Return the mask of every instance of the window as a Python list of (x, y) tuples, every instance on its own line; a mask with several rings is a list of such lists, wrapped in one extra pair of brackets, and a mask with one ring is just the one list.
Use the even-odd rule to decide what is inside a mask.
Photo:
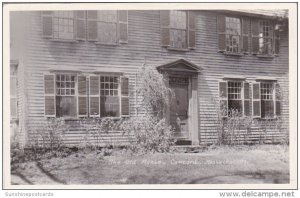
[(269, 56), (270, 55), (279, 54), (279, 49), (280, 45), (279, 40), (279, 29), (275, 29), (275, 22), (270, 20), (265, 20), (253, 19), (251, 22), (252, 42), (252, 53), (254, 54), (261, 55), (265, 55)]
[(273, 81), (263, 81), (261, 82), (257, 82), (253, 83), (252, 91), (253, 93), (253, 100), (252, 104), (253, 112), (253, 117), (258, 118), (275, 118), (275, 116), (280, 116), (281, 112), (281, 93), (279, 84)]
[(249, 35), (250, 19), (246, 17), (241, 18), (229, 16), (219, 15), (217, 18), (218, 43), (218, 45), (219, 51), (228, 54), (236, 55), (244, 53), (248, 53), (249, 49), (248, 50)]
[(259, 53), (262, 54), (272, 54), (273, 52), (273, 27), (270, 21), (260, 21), (259, 26)]
[(230, 53), (239, 53), (240, 49), (240, 44), (241, 28), (240, 18), (227, 17), (226, 18), (226, 51)]
[(45, 98), (45, 116), (50, 117), (64, 117), (68, 118), (85, 117), (112, 117), (129, 116), (129, 103), (128, 78), (120, 75), (91, 75), (56, 73), (58, 74), (48, 74), (44, 76)]
[(175, 11), (170, 11), (170, 47), (179, 49), (183, 49), (187, 48), (187, 19), (186, 12), (184, 11), (179, 11), (173, 10)]
[(112, 44), (117, 43), (117, 11), (99, 11), (98, 14), (98, 23), (97, 21), (98, 27), (98, 41), (101, 43), (110, 43)]
[(126, 43), (128, 40), (128, 12), (125, 10), (115, 11), (117, 10), (104, 10), (98, 11), (42, 11), (42, 28), (43, 36), (47, 38), (52, 38), (56, 40), (78, 40), (83, 41), (85, 40), (94, 41), (98, 43), (107, 44)]
[(10, 66), (10, 112), (11, 118), (17, 118), (17, 108), (18, 110), (17, 103), (17, 65), (14, 64)]
[(69, 40), (74, 39), (74, 15), (73, 11), (56, 11), (54, 12), (53, 21), (53, 38), (56, 39)]
[(250, 83), (239, 80), (232, 79), (234, 80), (222, 81), (220, 81), (219, 84), (220, 109), (223, 117), (238, 116), (244, 116), (242, 115), (249, 116), (250, 114), (250, 103), (249, 88), (249, 84)]
[(232, 114), (239, 114), (241, 115), (243, 111), (242, 102), (242, 82), (234, 81), (228, 81), (228, 104), (229, 116)]
[(76, 117), (77, 115), (77, 102), (75, 92), (75, 87), (76, 77), (75, 75), (67, 74), (56, 74), (56, 117)]
[(170, 49), (183, 49), (194, 48), (195, 46), (195, 13), (192, 11), (187, 11), (171, 10), (169, 11), (160, 11), (161, 38), (161, 42), (162, 46), (168, 47)]
[(120, 96), (119, 89), (119, 77), (115, 76), (101, 76), (100, 79), (100, 102), (101, 116), (106, 117), (119, 117), (120, 113), (120, 107), (119, 102), (120, 104), (119, 97)]

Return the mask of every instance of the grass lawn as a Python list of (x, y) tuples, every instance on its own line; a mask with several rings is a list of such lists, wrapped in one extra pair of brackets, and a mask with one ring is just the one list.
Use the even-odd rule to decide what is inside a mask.
[(12, 184), (95, 184), (198, 184), (247, 184), (270, 183), (289, 183), (289, 147), (281, 145), (255, 145), (257, 146), (211, 147), (204, 152), (196, 153), (159, 153), (136, 156), (120, 151), (114, 153), (110, 156), (104, 156), (96, 151), (86, 152), (81, 151), (62, 158), (54, 158), (28, 162), (18, 164), (11, 174), (11, 180)]

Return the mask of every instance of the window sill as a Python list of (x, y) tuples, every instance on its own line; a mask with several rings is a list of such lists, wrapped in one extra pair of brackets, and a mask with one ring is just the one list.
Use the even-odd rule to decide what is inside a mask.
[(71, 40), (63, 39), (56, 39), (50, 38), (49, 40), (53, 41), (54, 42), (59, 42), (72, 43), (78, 43), (79, 41), (78, 40), (70, 39)]
[(228, 56), (232, 56), (241, 57), (245, 55), (241, 53), (233, 53), (227, 52), (223, 52), (224, 55)]
[(95, 42), (96, 45), (100, 45), (109, 46), (117, 46), (120, 44), (116, 43), (107, 43)]
[(256, 54), (257, 57), (262, 58), (273, 58), (277, 56), (274, 55), (268, 55), (260, 54)]
[(165, 48), (171, 51), (176, 51), (187, 52), (191, 50), (188, 48), (181, 49), (177, 48), (169, 47), (167, 47)]

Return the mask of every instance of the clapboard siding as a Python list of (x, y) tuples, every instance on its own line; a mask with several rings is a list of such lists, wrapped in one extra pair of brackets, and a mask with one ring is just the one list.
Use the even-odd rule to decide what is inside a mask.
[[(201, 72), (198, 76), (198, 109), (199, 115), (198, 126), (192, 126), (198, 128), (200, 143), (213, 143), (217, 141), (218, 134), (216, 130), (217, 116), (216, 105), (218, 105), (218, 81), (222, 79), (224, 75), (240, 75), (246, 77), (248, 82), (254, 82), (256, 77), (265, 76), (277, 78), (281, 86), (285, 92), (285, 99), (282, 105), (282, 117), (286, 121), (284, 127), (288, 131), (288, 86), (288, 36), (285, 31), (281, 33), (281, 41), (280, 56), (272, 58), (260, 58), (250, 54), (241, 57), (231, 56), (227, 56), (218, 52), (217, 17), (217, 13), (212, 11), (198, 11), (196, 14), (196, 38), (195, 49), (186, 52), (168, 50), (160, 46), (160, 18), (159, 11), (131, 10), (128, 13), (128, 43), (115, 46), (101, 45), (86, 41), (73, 42), (75, 43), (54, 41), (42, 38), (41, 20), (40, 12), (28, 12), (24, 13), (28, 18), (25, 24), (27, 28), (28, 32), (26, 55), (27, 61), (26, 66), (27, 74), (26, 78), (27, 110), (27, 127), (31, 128), (44, 119), (44, 96), (43, 73), (53, 69), (76, 70), (84, 72), (102, 71), (110, 68), (114, 68), (129, 76), (130, 88), (130, 116), (136, 116), (146, 111), (141, 105), (141, 97), (137, 96), (136, 91), (136, 74), (139, 68), (144, 64), (154, 67), (172, 61), (179, 59), (185, 59), (202, 68)], [(75, 144), (80, 142), (84, 132), (76, 129), (69, 131), (66, 140), (71, 144)], [(286, 136), (282, 133), (274, 131), (267, 132), (266, 138), (269, 140), (273, 138), (279, 141)], [(126, 143), (126, 138), (111, 132), (110, 138)], [(248, 137), (247, 141), (256, 140), (260, 133), (258, 129), (257, 133), (253, 133)], [(241, 137), (246, 138), (242, 130)]]

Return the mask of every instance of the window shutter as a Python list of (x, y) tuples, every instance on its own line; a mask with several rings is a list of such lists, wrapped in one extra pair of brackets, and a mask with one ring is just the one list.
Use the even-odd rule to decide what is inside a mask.
[(220, 112), (222, 117), (228, 117), (228, 90), (227, 92), (228, 88), (227, 83), (226, 81), (220, 81), (219, 84), (219, 92), (220, 108)]
[(123, 76), (122, 78), (121, 76), (121, 116), (129, 116), (129, 80), (128, 78)]
[(195, 48), (196, 33), (195, 14), (193, 11), (188, 11), (188, 47), (193, 49), (194, 48)]
[(260, 118), (261, 116), (261, 101), (260, 88), (260, 84), (259, 82), (257, 83), (253, 83), (252, 92), (252, 106), (253, 118)]
[(90, 76), (89, 85), (89, 99), (90, 109), (89, 113), (90, 117), (99, 117), (100, 115), (100, 95), (99, 88), (100, 90), (99, 83), (99, 76)]
[(245, 82), (243, 83), (244, 87), (244, 115), (246, 116), (250, 116), (250, 86), (248, 82)]
[(217, 18), (217, 25), (218, 39), (218, 43), (219, 51), (222, 52), (226, 51), (226, 25), (225, 16), (221, 15), (220, 14)]
[(53, 36), (53, 11), (42, 11), (42, 29), (43, 27), (42, 31), (43, 37), (48, 38), (52, 38)]
[(275, 30), (274, 31), (274, 49), (275, 47), (274, 51), (275, 55), (279, 55), (280, 49), (280, 34), (279, 29)]
[(87, 37), (89, 41), (97, 41), (98, 35), (97, 16), (97, 11), (87, 11)]
[(281, 106), (282, 96), (281, 89), (279, 83), (275, 83), (275, 114), (276, 116), (280, 116), (281, 114)]
[(128, 41), (128, 11), (126, 10), (119, 10), (118, 13), (119, 32), (119, 42), (122, 43), (127, 43)]
[(259, 52), (259, 21), (257, 19), (253, 19), (252, 21), (251, 19), (251, 24), (252, 40), (252, 54), (258, 54)]
[(75, 11), (75, 18), (76, 16), (75, 20), (76, 34), (76, 39), (79, 40), (85, 40), (86, 38), (86, 12), (84, 11)]
[(250, 19), (248, 18), (243, 18), (242, 21), (242, 52), (244, 53), (248, 53), (249, 51), (249, 35)]
[(55, 75), (53, 74), (46, 74), (48, 75), (44, 75), (44, 88), (45, 106), (45, 116), (48, 117), (55, 117), (56, 112), (55, 109)]
[(161, 45), (164, 46), (169, 46), (170, 44), (170, 15), (170, 11), (166, 10), (161, 10), (160, 13), (160, 19), (161, 35)]
[(88, 105), (87, 88), (87, 78), (84, 76), (78, 76), (78, 116), (81, 117), (86, 117), (88, 114)]

